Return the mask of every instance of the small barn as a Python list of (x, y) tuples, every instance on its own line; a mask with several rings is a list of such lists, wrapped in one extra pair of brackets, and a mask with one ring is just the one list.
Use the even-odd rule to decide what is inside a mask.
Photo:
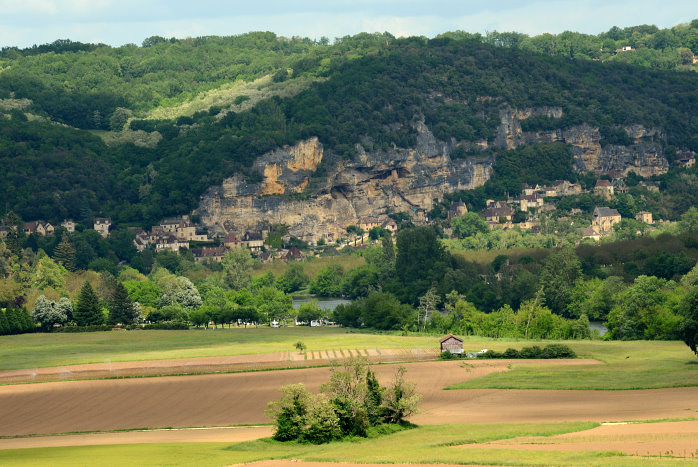
[(450, 334), (440, 340), (440, 351), (443, 352), (447, 350), (454, 354), (463, 354), (463, 339), (453, 335), (454, 334)]

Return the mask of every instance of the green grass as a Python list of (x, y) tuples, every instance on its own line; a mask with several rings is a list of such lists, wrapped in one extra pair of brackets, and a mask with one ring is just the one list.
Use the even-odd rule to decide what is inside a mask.
[(265, 459), (295, 459), (309, 461), (375, 463), (448, 463), (501, 465), (566, 465), (603, 466), (682, 465), (698, 463), (698, 459), (681, 459), (665, 457), (638, 457), (610, 451), (529, 451), (477, 448), (462, 449), (454, 446), (525, 436), (549, 436), (593, 428), (596, 424), (587, 422), (569, 423), (457, 425), (425, 426), (370, 439), (344, 441), (319, 446), (277, 442), (267, 439), (241, 443), (179, 443), (24, 449), (0, 451), (0, 464), (13, 466), (74, 465), (184, 465), (213, 466), (252, 462)]
[[(338, 264), (342, 266), (345, 272), (356, 268), (366, 264), (365, 259), (360, 256), (344, 254), (332, 257), (313, 257), (301, 263), (304, 271), (313, 280), (321, 270), (331, 264)], [(270, 271), (277, 277), (285, 272), (291, 263), (278, 261), (258, 265), (254, 271), (254, 275), (260, 275)]]
[(300, 340), (306, 344), (308, 351), (328, 350), (343, 347), (374, 349), (378, 347), (385, 348), (426, 348), (438, 345), (438, 340), (433, 337), (362, 333), (340, 328), (323, 328), (293, 327), (274, 329), (267, 327), (207, 330), (169, 331), (148, 330), (80, 333), (29, 334), (0, 337), (0, 370), (31, 368), (91, 363), (222, 356), (282, 352), (295, 352), (295, 343)]
[[(617, 390), (698, 386), (698, 360), (683, 342), (649, 341), (615, 342), (593, 341), (566, 341), (581, 357), (594, 358), (606, 363), (605, 365), (569, 366), (524, 365), (514, 364), (511, 371), (491, 374), (481, 378), (450, 386), (448, 389), (496, 388), (503, 389), (562, 389)], [(503, 351), (510, 344), (502, 342), (491, 342), (487, 348)], [(523, 342), (511, 347), (520, 348)]]

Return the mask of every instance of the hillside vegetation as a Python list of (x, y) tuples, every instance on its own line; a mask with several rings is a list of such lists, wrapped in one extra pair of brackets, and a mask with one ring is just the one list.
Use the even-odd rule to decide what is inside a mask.
[[(128, 45), (119, 48), (62, 41), (28, 50), (4, 49), (0, 55), (0, 110), (3, 120), (0, 136), (0, 158), (7, 169), (0, 178), (0, 188), (6, 195), (0, 214), (13, 209), (24, 219), (42, 218), (53, 222), (91, 212), (112, 216), (116, 221), (149, 225), (165, 216), (187, 212), (196, 206), (202, 191), (237, 172), (255, 181), (261, 176), (250, 168), (256, 157), (277, 147), (317, 135), (330, 156), (353, 158), (357, 143), (369, 150), (388, 150), (393, 147), (413, 147), (417, 139), (414, 123), (422, 118), (438, 140), (459, 142), (464, 150), (457, 157), (479, 155), (474, 142), (494, 139), (501, 107), (557, 106), (563, 109), (563, 118), (531, 121), (529, 130), (565, 128), (585, 122), (600, 128), (604, 139), (614, 141), (620, 125), (637, 124), (662, 129), (667, 137), (661, 143), (681, 149), (698, 149), (698, 123), (693, 112), (698, 105), (698, 75), (691, 72), (664, 71), (612, 61), (608, 63), (542, 54), (529, 47), (504, 47), (492, 38), (457, 34), (430, 40), (423, 38), (396, 39), (388, 34), (364, 34), (343, 38), (330, 45), (305, 39), (284, 39), (269, 33), (252, 33), (240, 36), (170, 40), (149, 37), (142, 46)], [(674, 33), (682, 45), (695, 35), (695, 22), (679, 28), (685, 35)], [(102, 139), (84, 130), (112, 131)], [(116, 137), (125, 126), (132, 131)]]

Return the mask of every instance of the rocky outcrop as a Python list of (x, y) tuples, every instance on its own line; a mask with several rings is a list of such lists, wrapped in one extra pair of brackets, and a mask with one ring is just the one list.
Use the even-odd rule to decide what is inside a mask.
[(523, 132), (521, 126), (521, 121), (536, 115), (544, 115), (555, 120), (563, 117), (562, 108), (544, 107), (543, 108), (520, 110), (507, 108), (500, 111), (500, 121), (494, 146), (501, 148), (511, 149), (521, 145), (542, 142), (563, 142), (572, 146), (575, 170), (582, 172), (593, 172), (597, 174), (610, 174), (618, 176), (626, 176), (630, 171), (645, 177), (665, 173), (668, 169), (668, 162), (664, 156), (662, 146), (658, 143), (665, 137), (660, 129), (646, 128), (641, 125), (629, 125), (622, 128), (635, 143), (627, 146), (610, 145), (602, 146), (599, 129), (586, 124), (577, 125), (568, 128), (534, 132)]
[(369, 152), (357, 145), (358, 155), (354, 160), (325, 161), (323, 165), (324, 177), (313, 177), (326, 157), (317, 137), (290, 147), (285, 147), (264, 155), (257, 160), (256, 167), (265, 177), (259, 184), (248, 184), (240, 175), (226, 179), (221, 186), (211, 188), (203, 195), (197, 212), (204, 224), (214, 231), (243, 233), (271, 224), (286, 224), (290, 234), (313, 244), (322, 238), (333, 241), (344, 235), (346, 226), (356, 224), (359, 217), (396, 212), (424, 212), (432, 208), (435, 199), (441, 199), (445, 193), (481, 186), (489, 179), (493, 163), (493, 158), (461, 159), (451, 160), (449, 145), (437, 141), (421, 121), (414, 124), (418, 134), (416, 148)]
[[(203, 195), (197, 213), (212, 232), (233, 232), (240, 234), (272, 224), (287, 224), (291, 235), (312, 243), (322, 239), (333, 241), (345, 234), (346, 227), (357, 223), (359, 218), (393, 212), (424, 213), (432, 208), (435, 200), (441, 199), (445, 193), (481, 186), (489, 179), (494, 161), (492, 157), (457, 159), (449, 157), (456, 142), (446, 143), (436, 140), (423, 121), (412, 123), (417, 132), (417, 143), (414, 148), (385, 151), (363, 149), (372, 146), (369, 141), (357, 146), (358, 155), (352, 160), (340, 160), (325, 153), (322, 144), (314, 138), (267, 153), (255, 161), (255, 169), (264, 176), (260, 183), (248, 183), (241, 175), (226, 179), (220, 186), (212, 187)], [(626, 175), (632, 171), (644, 177), (666, 172), (668, 165), (658, 141), (664, 136), (660, 131), (635, 124), (624, 128), (634, 143), (628, 146), (602, 146), (599, 129), (586, 124), (546, 131), (522, 131), (521, 121), (531, 117), (543, 115), (553, 120), (563, 118), (563, 110), (553, 107), (519, 110), (509, 108), (499, 111), (501, 120), (493, 146), (500, 149), (510, 149), (521, 145), (542, 142), (563, 142), (571, 145), (576, 171)], [(475, 143), (485, 149), (490, 145), (484, 141)]]

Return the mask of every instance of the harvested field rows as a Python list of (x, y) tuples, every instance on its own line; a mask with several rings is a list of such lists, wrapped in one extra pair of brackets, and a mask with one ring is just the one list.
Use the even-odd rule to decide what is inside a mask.
[[(329, 378), (329, 368), (306, 368), (265, 372), (114, 380), (81, 381), (7, 386), (0, 387), (0, 412), (3, 416), (0, 434), (6, 436), (45, 433), (166, 427), (215, 426), (268, 423), (264, 413), (267, 402), (279, 397), (279, 386), (302, 381), (314, 392)], [(585, 420), (600, 421), (635, 420), (693, 416), (698, 408), (698, 388), (684, 388), (632, 391), (557, 391), (535, 390), (471, 390), (443, 391), (444, 386), (497, 371), (504, 371), (510, 361), (476, 361), (466, 368), (458, 361), (406, 363), (408, 379), (418, 383), (418, 391), (423, 394), (422, 412), (411, 419), (418, 424), (528, 422)], [(394, 372), (395, 364), (375, 366), (380, 380), (386, 383)], [(595, 361), (581, 360), (570, 361), (546, 361), (546, 365), (590, 365)], [(529, 364), (542, 364), (540, 360)]]
[(110, 378), (172, 375), (219, 373), (305, 367), (326, 365), (333, 361), (351, 357), (361, 356), (373, 363), (380, 363), (406, 361), (424, 361), (436, 359), (438, 351), (431, 349), (335, 349), (333, 350), (309, 352), (305, 354), (294, 352), (283, 352), (266, 354), (192, 358), (144, 361), (113, 362), (29, 369), (7, 370), (0, 371), (0, 385), (29, 382), (71, 381), (76, 380)]

